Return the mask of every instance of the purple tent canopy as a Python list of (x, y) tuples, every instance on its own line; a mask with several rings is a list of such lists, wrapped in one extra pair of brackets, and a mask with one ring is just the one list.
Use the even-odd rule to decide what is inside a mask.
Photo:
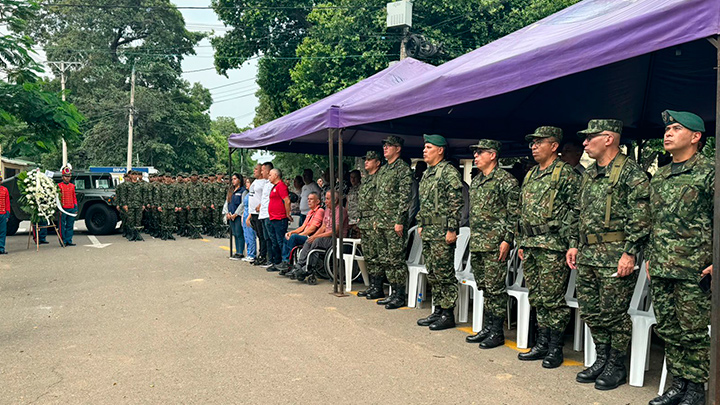
[[(327, 144), (327, 128), (337, 128), (337, 109), (349, 103), (356, 102), (384, 90), (391, 89), (410, 79), (436, 67), (411, 58), (408, 58), (389, 67), (368, 78), (361, 81), (339, 92), (273, 121), (240, 134), (232, 134), (229, 139), (229, 146), (237, 148), (255, 148), (290, 141), (297, 138), (306, 137), (317, 142)], [(297, 152), (297, 144), (292, 150)]]

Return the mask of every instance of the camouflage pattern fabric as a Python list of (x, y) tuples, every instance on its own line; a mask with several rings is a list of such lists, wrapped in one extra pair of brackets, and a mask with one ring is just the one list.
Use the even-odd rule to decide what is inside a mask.
[(378, 238), (376, 232), (373, 228), (375, 212), (374, 204), (376, 193), (376, 185), (377, 173), (365, 176), (358, 192), (358, 227), (361, 231), (362, 247), (363, 256), (366, 262), (368, 271), (371, 276), (384, 276), (383, 269), (378, 266), (378, 249), (376, 245)]
[(507, 263), (504, 261), (500, 262), (497, 260), (498, 252), (471, 252), (471, 264), (472, 272), (479, 289), (484, 289), (484, 308), (486, 312), (497, 317), (505, 318), (507, 301), (506, 286)]
[(175, 201), (177, 206), (180, 210), (176, 212), (176, 222), (178, 230), (178, 234), (185, 235), (187, 231), (188, 212), (188, 208), (187, 183), (175, 183), (174, 186)]
[(176, 216), (174, 210), (176, 206), (174, 184), (164, 184), (157, 190), (159, 191), (158, 198), (158, 206), (163, 208), (160, 214), (160, 225), (162, 230), (166, 235), (171, 234), (175, 231), (175, 220)]
[(607, 274), (611, 274), (617, 271), (617, 267), (600, 267), (585, 265), (578, 265), (578, 275), (576, 281), (576, 289), (581, 318), (586, 322), (591, 330), (593, 341), (597, 344), (609, 344), (615, 349), (622, 353), (626, 353), (631, 339), (632, 327), (631, 319), (627, 312), (638, 276), (644, 277), (646, 275), (635, 272), (625, 277), (607, 277)]
[(126, 181), (118, 184), (115, 191), (115, 198), (114, 200), (115, 204), (118, 208), (119, 216), (121, 221), (121, 227), (123, 236), (127, 235), (127, 229), (128, 223), (127, 212), (122, 208), (126, 205), (127, 197), (127, 188), (129, 183)]
[(353, 225), (357, 224), (359, 217), (359, 191), (362, 185), (362, 184), (357, 185), (349, 188), (346, 198), (347, 200), (346, 207), (348, 214), (349, 225)]
[(681, 377), (696, 383), (704, 383), (708, 381), (710, 365), (710, 338), (708, 334), (708, 325), (710, 324), (711, 302), (710, 296), (703, 293), (698, 284), (697, 279), (680, 279), (660, 277), (653, 277), (651, 283), (654, 311), (658, 322), (655, 331), (665, 342), (665, 353), (667, 357), (667, 367), (674, 377)]
[(385, 277), (384, 267), (380, 266), (379, 263), (378, 252), (382, 249), (378, 246), (379, 244), (380, 238), (377, 230), (371, 229), (361, 229), (362, 247), (362, 253), (367, 265), (368, 272), (370, 276)]
[(523, 273), (529, 293), (529, 302), (536, 310), (539, 327), (559, 331), (564, 331), (570, 319), (570, 310), (565, 301), (565, 294), (569, 277), (569, 268), (566, 263), (565, 252), (539, 248), (524, 248)]
[(445, 241), (429, 240), (423, 238), (423, 255), (428, 272), (428, 281), (431, 287), (432, 296), (434, 305), (439, 306), (444, 309), (454, 308), (458, 295), (458, 282), (455, 276), (454, 263), (454, 252), (456, 245), (455, 243), (448, 245)]
[(470, 188), (470, 227), (471, 231), (470, 246), (470, 252), (499, 252), (499, 246), (503, 241), (507, 242), (512, 246), (514, 238), (514, 234), (519, 212), (519, 186), (515, 177), (497, 166), (486, 177), (481, 171), (472, 181)]
[(391, 284), (399, 284), (404, 285), (408, 274), (406, 258), (407, 229), (404, 229), (401, 237), (392, 229), (378, 228), (376, 232), (376, 240), (375, 244), (377, 249), (378, 255), (377, 261), (380, 268), (380, 274), (384, 273)]
[(135, 229), (141, 228), (143, 209), (143, 203), (145, 198), (144, 187), (140, 180), (136, 182), (130, 183), (129, 182), (127, 190), (127, 200), (126, 204), (128, 207), (128, 226)]

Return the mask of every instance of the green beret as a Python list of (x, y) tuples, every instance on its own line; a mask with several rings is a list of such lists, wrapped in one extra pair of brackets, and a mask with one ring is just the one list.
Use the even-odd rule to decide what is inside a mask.
[(589, 121), (588, 128), (580, 131), (577, 134), (582, 137), (585, 137), (586, 135), (599, 133), (605, 131), (611, 131), (620, 134), (622, 133), (623, 126), (623, 122), (621, 120), (611, 119), (594, 119)]
[(366, 160), (370, 160), (375, 159), (379, 161), (381, 161), (382, 160), (380, 156), (377, 151), (371, 150), (369, 151), (367, 151), (367, 152), (364, 159)]
[(425, 143), (429, 143), (435, 146), (441, 147), (445, 147), (447, 146), (447, 142), (445, 138), (441, 135), (433, 134), (427, 135), (429, 134), (425, 134), (424, 136), (423, 134), (424, 141)]
[(477, 144), (469, 146), (472, 150), (481, 149), (490, 149), (494, 150), (499, 154), (501, 150), (501, 144), (499, 141), (495, 140), (485, 139), (480, 139)]
[(542, 126), (537, 128), (533, 134), (526, 135), (525, 138), (526, 141), (530, 141), (537, 138), (547, 138), (552, 137), (556, 138), (559, 143), (563, 137), (563, 132), (561, 128), (550, 126)]
[(404, 139), (393, 135), (386, 137), (382, 142), (384, 146), (386, 144), (393, 146), (396, 146), (403, 147), (404, 143)]
[(686, 128), (696, 132), (705, 132), (705, 127), (702, 118), (695, 114), (690, 112), (681, 112), (669, 110), (665, 110), (662, 114), (662, 118), (665, 126), (667, 126), (676, 123), (680, 124)]

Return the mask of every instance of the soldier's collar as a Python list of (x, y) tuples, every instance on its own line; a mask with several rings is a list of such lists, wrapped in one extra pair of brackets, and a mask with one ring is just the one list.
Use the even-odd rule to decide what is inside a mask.
[[(684, 173), (691, 170), (696, 164), (700, 157), (700, 153), (699, 151), (689, 159), (682, 164), (681, 168), (674, 173), (670, 169), (664, 175), (665, 178), (670, 177), (668, 176)], [(672, 163), (667, 165), (668, 169), (672, 167)]]

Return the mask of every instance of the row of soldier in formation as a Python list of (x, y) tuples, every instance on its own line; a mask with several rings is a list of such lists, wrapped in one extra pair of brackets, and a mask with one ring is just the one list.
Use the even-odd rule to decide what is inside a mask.
[(199, 176), (195, 171), (190, 174), (182, 173), (175, 176), (166, 173), (149, 176), (149, 182), (142, 181), (142, 172), (130, 171), (116, 188), (115, 203), (122, 221), (122, 233), (129, 241), (139, 241), (144, 240), (140, 234), (143, 229), (152, 236), (167, 240), (174, 240), (173, 232), (197, 240), (203, 234), (223, 237), (227, 235), (227, 226), (223, 224), (222, 212), (228, 190), (228, 186), (223, 173)]
[[(531, 304), (537, 312), (538, 335), (531, 350), (518, 356), (521, 361), (540, 360), (544, 368), (556, 368), (563, 362), (564, 333), (571, 316), (564, 297), (571, 269), (577, 269), (577, 294), (582, 318), (590, 328), (597, 352), (597, 361), (575, 377), (579, 383), (594, 383), (596, 389), (611, 390), (627, 382), (626, 359), (633, 325), (627, 312), (638, 276), (651, 278), (652, 297), (657, 323), (656, 332), (665, 342), (667, 365), (674, 378), (672, 386), (649, 404), (704, 404), (704, 386), (709, 374), (709, 336), (710, 297), (699, 283), (703, 276), (712, 273), (712, 236), (714, 165), (700, 153), (704, 123), (696, 114), (667, 110), (662, 115), (665, 124), (664, 147), (672, 156), (674, 162), (659, 169), (651, 181), (637, 163), (619, 151), (623, 122), (612, 119), (592, 119), (585, 130), (579, 132), (586, 153), (595, 161), (582, 175), (557, 156), (564, 132), (559, 128), (545, 125), (526, 137), (537, 165), (527, 173), (521, 187), (516, 178), (497, 165), (502, 144), (494, 140), (481, 140), (472, 147), (475, 165), (480, 171), (470, 185), (470, 258), (472, 271), (479, 288), (484, 290), (485, 325), (480, 332), (466, 339), (486, 350), (504, 344), (506, 260), (513, 244), (517, 245)], [(391, 296), (377, 302), (389, 310), (405, 305), (405, 281), (408, 273), (403, 254), (407, 236), (406, 222), (411, 183), (411, 169), (400, 157), (403, 139), (392, 136), (383, 141), (384, 164), (375, 151), (366, 154), (365, 165), (368, 174), (359, 191), (359, 208), (364, 257), (371, 277), (369, 288), (357, 294), (371, 299), (384, 298), (383, 281), (386, 277), (393, 287)], [(447, 142), (441, 135), (424, 135), (423, 159), (429, 165), (419, 184), (420, 206), (417, 222), (435, 308), (432, 314), (416, 322), (438, 331), (456, 326), (453, 311), (459, 293), (453, 259), (463, 201), (460, 173), (444, 159)], [(647, 275), (636, 272), (642, 254), (647, 261)]]

